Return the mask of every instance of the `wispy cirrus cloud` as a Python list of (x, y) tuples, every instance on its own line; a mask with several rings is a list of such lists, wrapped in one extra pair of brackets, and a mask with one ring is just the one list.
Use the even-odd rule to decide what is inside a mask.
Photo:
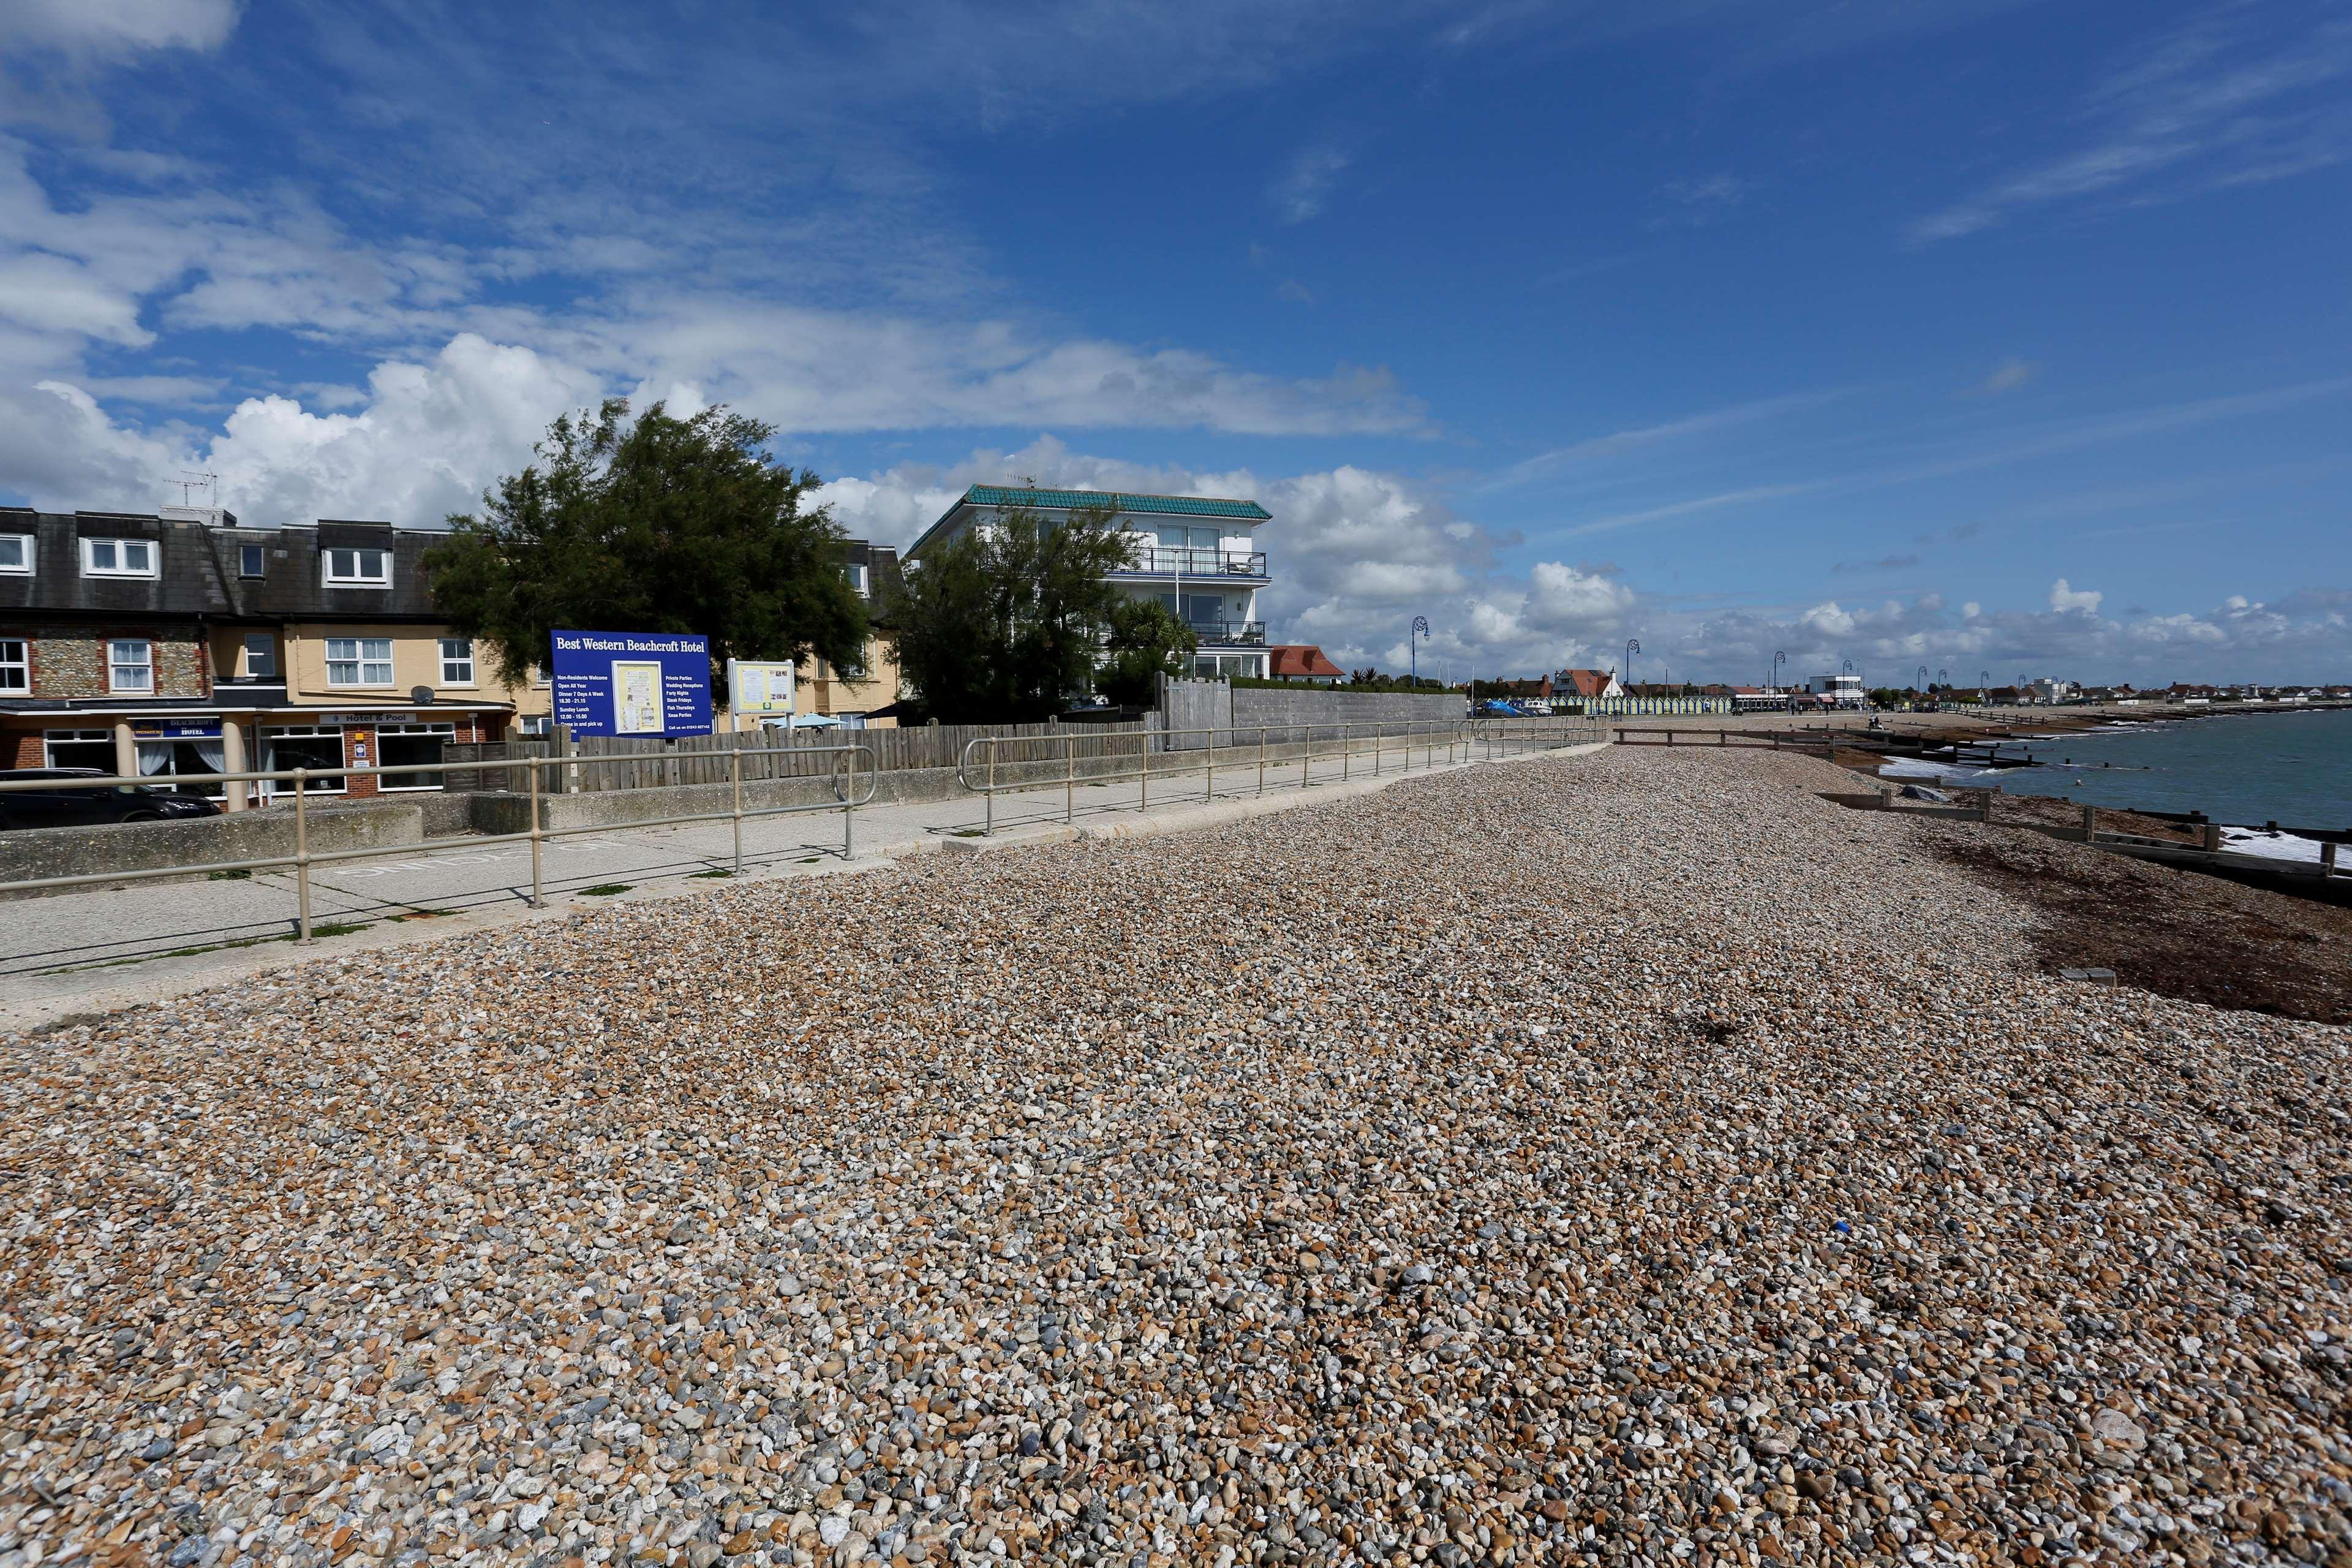
[(1329, 202), (1337, 179), (1352, 163), (1351, 154), (1334, 144), (1320, 143), (1302, 148), (1289, 159), (1269, 187), (1269, 195), (1284, 223), (1302, 224), (1321, 215)]
[(1816, 494), (1853, 492), (1956, 476), (2031, 459), (2233, 418), (2242, 418), (2352, 394), (2352, 377), (2335, 377), (2258, 391), (2141, 409), (2045, 426), (1942, 457), (1848, 472), (1747, 486), (1612, 514), (1558, 531), (1562, 537), (1591, 535), (1639, 526), (1678, 521), (1734, 508)]
[(1580, 463), (1632, 454), (1649, 447), (1748, 426), (1818, 407), (1847, 395), (1843, 389), (1779, 395), (1752, 401), (1654, 425), (1623, 429), (1557, 447), (1520, 461), (1477, 488), (1483, 493), (1518, 486)]
[(105, 56), (148, 48), (188, 48), (206, 50), (217, 47), (234, 31), (241, 7), (240, 0), (11, 0), (0, 8), (0, 47), (52, 48), (75, 57)]
[[(2241, 4), (2221, 7), (2156, 42), (2095, 85), (2075, 115), (2086, 130), (2080, 145), (2060, 157), (2035, 163), (1910, 226), (1907, 237), (1916, 245), (1949, 240), (1991, 227), (2027, 209), (2100, 199), (2126, 205), (2180, 200), (2217, 189), (2285, 179), (2352, 159), (2352, 115), (2339, 86), (2352, 70), (2352, 26), (2334, 5), (2257, 6)], [(2295, 14), (2302, 24), (2291, 29), (2263, 28), (2284, 10)]]

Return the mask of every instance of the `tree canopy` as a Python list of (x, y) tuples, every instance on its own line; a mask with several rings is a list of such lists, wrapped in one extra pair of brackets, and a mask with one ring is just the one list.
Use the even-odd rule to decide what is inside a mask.
[(1104, 656), (1095, 672), (1096, 690), (1114, 705), (1141, 708), (1156, 704), (1160, 677), (1181, 678), (1189, 672), (1190, 658), (1198, 648), (1198, 637), (1158, 599), (1121, 598), (1113, 605), (1108, 616)]
[(864, 601), (846, 578), (845, 539), (824, 507), (807, 504), (819, 477), (768, 462), (764, 450), (773, 427), (718, 406), (678, 419), (656, 401), (634, 419), (626, 399), (610, 399), (594, 412), (558, 417), (536, 449), (539, 461), (500, 479), (484, 497), (481, 514), (451, 514), (452, 535), (425, 555), (436, 605), (458, 632), (489, 643), (501, 675), (512, 682), (549, 658), (550, 635), (556, 628), (701, 633), (709, 637), (714, 691), (724, 701), (722, 670), (728, 658), (793, 661), (814, 654), (848, 670), (863, 668), (868, 626)]
[(1108, 509), (1078, 509), (1056, 520), (1027, 508), (1014, 508), (927, 552), (908, 579), (893, 617), (899, 667), (928, 716), (952, 722), (1034, 721), (1059, 711), (1088, 685), (1124, 596), (1104, 578), (1128, 561), (1129, 545)]

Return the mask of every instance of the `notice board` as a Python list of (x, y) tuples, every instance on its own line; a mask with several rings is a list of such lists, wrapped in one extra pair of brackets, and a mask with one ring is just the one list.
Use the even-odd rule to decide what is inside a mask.
[(604, 632), (557, 630), (551, 634), (552, 719), (576, 735), (661, 737), (710, 734), (713, 729), (709, 683), (709, 638), (702, 634)]

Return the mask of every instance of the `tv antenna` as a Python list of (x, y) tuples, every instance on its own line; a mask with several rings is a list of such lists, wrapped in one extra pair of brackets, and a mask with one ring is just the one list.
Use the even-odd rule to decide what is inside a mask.
[(180, 478), (167, 482), (178, 485), (183, 490), (182, 507), (192, 509), (196, 505), (193, 498), (195, 492), (202, 490), (207, 495), (206, 507), (216, 505), (219, 479), (216, 474), (202, 471), (184, 470)]

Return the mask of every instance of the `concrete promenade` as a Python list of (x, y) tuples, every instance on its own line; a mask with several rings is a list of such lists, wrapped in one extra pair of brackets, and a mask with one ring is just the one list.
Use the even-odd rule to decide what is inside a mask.
[[(477, 844), (463, 837), (428, 841), (413, 853), (316, 867), (311, 873), (314, 944), (297, 945), (297, 882), (290, 868), (238, 880), (156, 879), (0, 905), (0, 1029), (36, 1027), (64, 1018), (184, 994), (236, 976), (343, 952), (421, 942), (625, 901), (675, 898), (711, 887), (734, 863), (734, 827), (724, 821), (673, 827), (618, 828), (545, 840), (542, 851), (543, 909), (531, 908), (530, 847), (525, 843)], [(1372, 791), (1449, 767), (1415, 749), (1409, 767), (1391, 752), (1374, 774), (1369, 757), (1314, 759), (1303, 790), (1297, 761), (1269, 766), (1262, 796), (1255, 763), (1217, 768), (1213, 800), (1202, 773), (1151, 780), (1148, 812), (1134, 781), (1076, 785), (1071, 823), (1059, 787), (997, 796), (994, 839), (980, 837), (989, 812), (982, 796), (861, 808), (855, 814), (854, 855), (844, 858), (842, 813), (824, 810), (747, 819), (742, 827), (745, 879), (819, 876), (873, 868), (914, 853), (982, 850), (1074, 836), (1122, 837), (1168, 831)], [(1577, 754), (1598, 747), (1580, 746), (1541, 754)]]

